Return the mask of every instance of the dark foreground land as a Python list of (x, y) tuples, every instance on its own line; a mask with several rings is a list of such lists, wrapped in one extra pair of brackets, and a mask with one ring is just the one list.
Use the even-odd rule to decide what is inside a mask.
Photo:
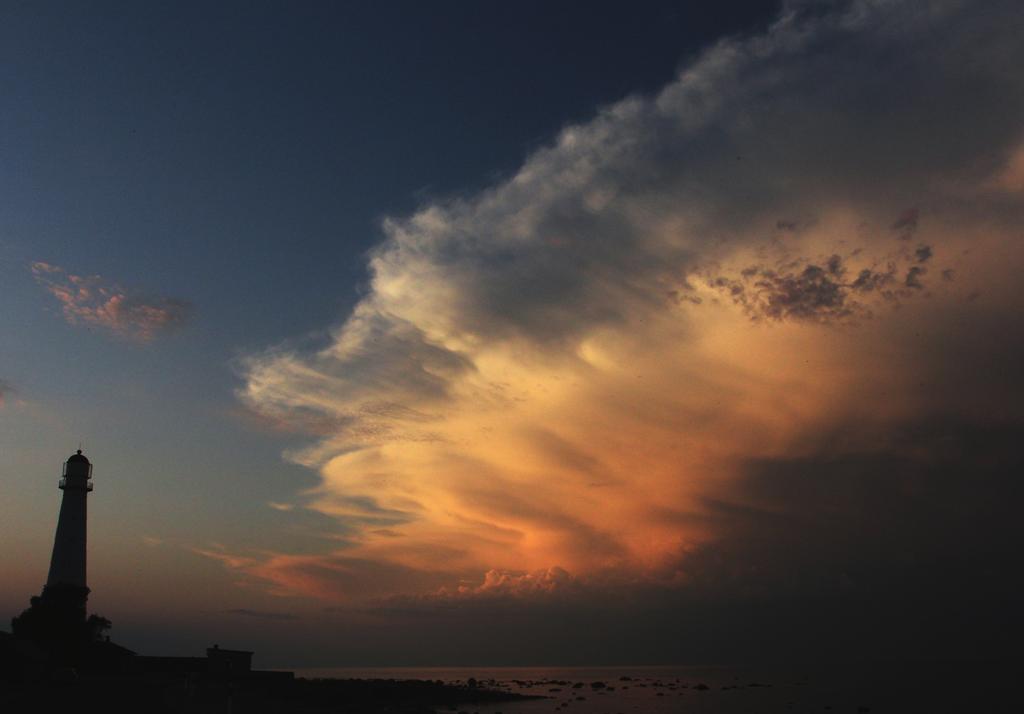
[(373, 679), (368, 680), (302, 679), (273, 681), (219, 680), (190, 677), (175, 678), (159, 677), (91, 676), (73, 677), (67, 672), (62, 681), (60, 676), (45, 681), (0, 683), (0, 712), (92, 711), (167, 714), (225, 714), (256, 714), (284, 712), (299, 714), (339, 713), (352, 714), (428, 714), (439, 711), (470, 710), (474, 704), (518, 701), (535, 698), (481, 687), (447, 685), (441, 682), (418, 680)]
[[(447, 684), (440, 681), (412, 679), (296, 679), (291, 672), (251, 670), (251, 652), (208, 647), (205, 657), (141, 656), (106, 639), (77, 637), (78, 629), (57, 621), (59, 627), (37, 628), (20, 635), (0, 632), (0, 712), (92, 712), (146, 714), (267, 714), (281, 712), (304, 714), (343, 712), (350, 714), (428, 714), (439, 710), (454, 711), (471, 710), (474, 704), (510, 702), (541, 698), (481, 685), (475, 681)], [(82, 611), (74, 622), (86, 622)]]

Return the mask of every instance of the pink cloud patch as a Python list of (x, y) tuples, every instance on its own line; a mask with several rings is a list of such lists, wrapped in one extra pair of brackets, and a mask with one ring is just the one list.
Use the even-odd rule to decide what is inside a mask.
[(185, 301), (164, 297), (147, 297), (130, 293), (116, 284), (108, 282), (98, 275), (82, 276), (69, 273), (59, 266), (37, 261), (30, 265), (36, 281), (59, 301), (64, 317), (69, 324), (101, 327), (118, 336), (142, 342), (148, 342), (161, 335), (174, 331), (186, 322), (191, 312), (191, 306)]

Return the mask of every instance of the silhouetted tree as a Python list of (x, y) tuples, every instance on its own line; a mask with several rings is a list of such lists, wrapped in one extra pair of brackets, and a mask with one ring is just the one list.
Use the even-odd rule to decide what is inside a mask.
[(85, 605), (89, 589), (70, 586), (46, 587), (41, 595), (30, 598), (30, 607), (11, 620), (12, 635), (18, 639), (32, 642), (45, 651), (55, 663), (69, 666), (79, 664), (90, 645), (103, 639), (103, 634), (112, 627), (110, 620), (98, 615), (86, 616)]

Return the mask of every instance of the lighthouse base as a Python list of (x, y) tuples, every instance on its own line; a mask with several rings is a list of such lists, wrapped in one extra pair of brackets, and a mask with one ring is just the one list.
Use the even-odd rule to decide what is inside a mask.
[[(47, 585), (39, 598), (32, 598), (32, 601), (37, 601), (40, 606), (50, 611), (55, 615), (66, 619), (70, 622), (84, 622), (86, 618), (86, 605), (90, 591), (88, 587), (69, 585)], [(34, 606), (37, 602), (32, 602)]]
[(30, 598), (30, 607), (11, 620), (12, 634), (17, 638), (34, 642), (59, 660), (74, 660), (82, 648), (97, 637), (93, 618), (87, 618), (86, 609), (89, 587), (58, 585), (45, 587), (41, 595)]

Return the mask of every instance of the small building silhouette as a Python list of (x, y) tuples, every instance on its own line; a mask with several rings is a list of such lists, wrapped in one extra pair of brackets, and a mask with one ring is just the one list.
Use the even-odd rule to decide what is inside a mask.
[(252, 670), (253, 651), (226, 649), (216, 645), (206, 649), (206, 657), (185, 657), (136, 655), (126, 661), (127, 671), (136, 674), (179, 676), (188, 675), (214, 681), (223, 680), (242, 681), (288, 681), (294, 678), (293, 672), (258, 670)]
[(207, 670), (210, 674), (223, 676), (245, 674), (251, 672), (251, 663), (253, 652), (240, 650), (222, 649), (216, 644), (211, 648), (207, 648)]

